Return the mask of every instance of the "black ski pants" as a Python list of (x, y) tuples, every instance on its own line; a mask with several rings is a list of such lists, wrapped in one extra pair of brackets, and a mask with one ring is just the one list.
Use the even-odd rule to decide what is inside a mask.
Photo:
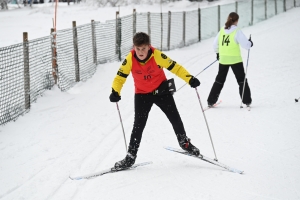
[(153, 104), (156, 104), (165, 114), (171, 123), (176, 135), (184, 136), (186, 135), (182, 120), (177, 109), (173, 96), (171, 94), (161, 95), (160, 96), (151, 94), (135, 94), (135, 100), (134, 98), (135, 106), (135, 110), (134, 123), (129, 145), (129, 149), (134, 149), (134, 152), (130, 152), (136, 154), (140, 144), (144, 128), (145, 128), (149, 113), (151, 109)]
[[(239, 86), (239, 93), (241, 98), (242, 98), (243, 88), (244, 83), (245, 75), (243, 64), (243, 62), (239, 62), (241, 63), (231, 64), (233, 65), (227, 65), (219, 64), (219, 70), (214, 83), (210, 92), (209, 96), (207, 100), (208, 104), (212, 104), (216, 103), (226, 80), (226, 79), (230, 66), (236, 78), (237, 82)], [(245, 104), (249, 104), (252, 102), (250, 89), (248, 83), (247, 79), (246, 82), (244, 92), (243, 101), (241, 101)]]

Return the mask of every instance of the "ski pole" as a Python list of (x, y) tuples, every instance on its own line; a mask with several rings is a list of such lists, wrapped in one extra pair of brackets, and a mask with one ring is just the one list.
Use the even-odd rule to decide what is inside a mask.
[(295, 102), (299, 102), (298, 101), (300, 98), (300, 97), (297, 99), (295, 99)]
[[(194, 77), (196, 77), (208, 68), (216, 62), (218, 60), (215, 60), (215, 61), (206, 67), (200, 72)], [(178, 91), (186, 85), (187, 83), (184, 84), (184, 85), (180, 87), (177, 91)]]
[[(241, 102), (240, 108), (243, 108), (242, 103), (243, 103), (243, 99), (245, 86), (247, 74), (248, 66), (249, 57), (250, 49), (248, 51), (247, 63), (246, 68), (246, 72), (243, 85), (242, 97)], [(251, 33), (250, 35), (250, 40), (251, 38)]]
[(125, 134), (122, 120), (119, 108), (117, 101), (116, 104), (119, 116), (122, 128), (124, 139), (126, 151), (127, 154), (127, 146)]
[(196, 92), (200, 105), (202, 111), (206, 124), (209, 134), (210, 138), (214, 153), (215, 157), (215, 159), (213, 160), (218, 161), (215, 150), (211, 135), (207, 120), (204, 112), (202, 104), (200, 98), (199, 94), (197, 90), (197, 88), (195, 88)]
[(200, 72), (194, 77), (196, 77), (208, 68), (218, 60), (216, 59), (215, 61), (206, 67)]

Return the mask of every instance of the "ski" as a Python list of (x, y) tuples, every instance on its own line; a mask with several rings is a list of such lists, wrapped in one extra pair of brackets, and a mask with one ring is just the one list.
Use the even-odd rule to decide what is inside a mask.
[(204, 161), (220, 167), (225, 169), (231, 172), (242, 174), (243, 174), (243, 171), (230, 167), (215, 160), (207, 157), (203, 155), (196, 156), (191, 154), (186, 151), (183, 150), (170, 147), (163, 147), (166, 149), (170, 151), (176, 152), (179, 153), (193, 157), (200, 159)]
[(68, 177), (72, 180), (76, 180), (89, 179), (104, 175), (109, 173), (113, 173), (126, 170), (134, 169), (140, 166), (144, 166), (150, 164), (152, 164), (151, 160), (150, 162), (146, 162), (135, 164), (134, 165), (130, 167), (125, 169), (117, 170), (113, 167), (108, 169), (97, 172), (84, 175), (76, 176), (70, 176)]
[(211, 108), (213, 108), (219, 105), (222, 101), (221, 99), (220, 101), (219, 101), (216, 103), (211, 107), (208, 106), (203, 109), (203, 112)]

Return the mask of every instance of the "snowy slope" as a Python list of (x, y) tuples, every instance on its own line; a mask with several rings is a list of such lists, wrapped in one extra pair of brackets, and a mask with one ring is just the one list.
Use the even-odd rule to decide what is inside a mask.
[[(163, 146), (178, 146), (172, 127), (162, 112), (155, 105), (151, 111), (136, 162), (153, 161), (153, 164), (128, 171), (107, 175), (90, 180), (71, 181), (68, 176), (98, 171), (111, 166), (117, 161), (124, 158), (125, 154), (124, 142), (116, 105), (108, 100), (111, 88), (111, 84), (121, 62), (99, 65), (96, 74), (88, 81), (79, 83), (69, 91), (62, 93), (57, 87), (48, 92), (33, 105), (30, 112), (16, 121), (0, 127), (0, 199), (29, 199), (33, 200), (48, 199), (132, 199), (211, 199), (216, 200), (233, 199), (237, 200), (270, 199), (282, 200), (291, 199), (300, 199), (300, 146), (299, 103), (295, 103), (294, 99), (300, 96), (299, 62), (300, 42), (298, 35), (300, 31), (300, 8), (296, 8), (250, 27), (242, 30), (247, 36), (251, 33), (254, 45), (250, 52), (248, 76), (253, 99), (253, 107), (251, 111), (239, 108), (240, 102), (237, 83), (230, 69), (226, 83), (220, 97), (224, 101), (217, 108), (208, 110), (206, 115), (219, 161), (245, 171), (244, 175), (235, 174), (196, 159), (164, 150)], [(174, 96), (188, 135), (204, 155), (214, 157), (207, 130), (195, 91), (186, 85)], [(165, 53), (184, 66), (193, 74), (197, 74), (208, 65), (215, 60), (212, 44), (213, 38), (188, 47)], [(122, 91), (122, 99), (119, 104), (127, 140), (129, 141), (133, 120), (133, 82), (130, 75)], [(206, 105), (206, 100), (218, 70), (217, 63), (198, 76), (202, 84), (198, 89), (203, 105)], [(184, 84), (182, 80), (175, 78), (177, 88)], [(246, 63), (247, 51), (243, 50), (244, 63)], [(175, 77), (167, 72), (168, 78)]]

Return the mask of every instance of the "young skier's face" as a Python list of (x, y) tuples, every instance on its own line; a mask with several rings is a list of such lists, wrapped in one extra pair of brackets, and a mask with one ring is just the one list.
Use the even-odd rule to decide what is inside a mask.
[(139, 46), (134, 46), (134, 49), (138, 58), (141, 60), (143, 60), (147, 57), (149, 49), (150, 49), (150, 45), (143, 45)]

